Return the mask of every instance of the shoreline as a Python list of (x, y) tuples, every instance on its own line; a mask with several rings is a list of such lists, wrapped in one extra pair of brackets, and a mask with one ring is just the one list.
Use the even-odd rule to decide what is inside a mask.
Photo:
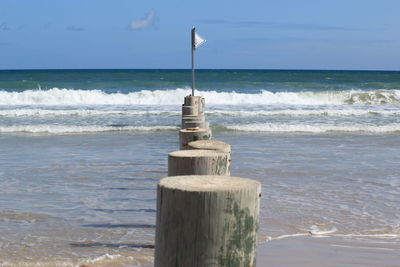
[[(312, 266), (384, 266), (393, 267), (397, 266), (400, 261), (400, 240), (378, 238), (366, 239), (351, 239), (339, 237), (326, 237), (297, 236), (264, 242), (257, 245), (257, 266)], [(152, 267), (154, 263), (154, 248), (145, 248), (138, 250), (132, 250), (126, 247), (121, 247), (120, 251), (110, 250), (104, 249), (101, 255), (94, 256), (86, 259), (80, 259), (72, 254), (59, 258), (51, 260), (46, 256), (46, 261), (39, 258), (29, 260), (25, 259), (12, 261), (0, 261), (0, 266), (27, 267), (32, 266), (65, 266), (88, 267), (103, 267), (107, 266), (114, 267), (133, 266), (148, 267)]]
[(266, 242), (258, 245), (257, 252), (257, 263), (261, 266), (290, 266), (394, 266), (398, 266), (400, 259), (400, 242), (392, 239), (351, 239), (335, 237), (322, 237), (300, 236), (302, 237), (288, 238)]

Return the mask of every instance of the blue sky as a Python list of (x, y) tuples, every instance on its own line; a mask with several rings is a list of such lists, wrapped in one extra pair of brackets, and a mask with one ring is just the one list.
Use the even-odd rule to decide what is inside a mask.
[(0, 69), (126, 68), (190, 68), (190, 30), (193, 25), (208, 42), (196, 51), (196, 68), (248, 68), (271, 69), (367, 69), (400, 70), (400, 1), (396, 0), (254, 0), (243, 1), (227, 0), (202, 1), (154, 0), (139, 1), (134, 0), (0, 0)]

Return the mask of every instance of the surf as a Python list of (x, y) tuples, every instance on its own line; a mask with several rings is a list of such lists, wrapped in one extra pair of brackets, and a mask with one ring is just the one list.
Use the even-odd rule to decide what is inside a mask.
[[(0, 105), (5, 106), (31, 105), (54, 106), (74, 106), (81, 105), (85, 106), (96, 105), (134, 105), (163, 106), (180, 105), (182, 98), (190, 93), (189, 89), (179, 88), (171, 90), (143, 90), (135, 92), (125, 93), (107, 93), (101, 90), (64, 89), (56, 88), (45, 90), (37, 89), (37, 90), (13, 91), (0, 91)], [(233, 91), (229, 92), (207, 91), (197, 91), (197, 94), (201, 95), (207, 99), (207, 105), (229, 105), (233, 106), (244, 105), (288, 105), (292, 106), (303, 105), (308, 105), (312, 106), (321, 105), (400, 105), (400, 90), (394, 90), (380, 89), (367, 91), (359, 90), (329, 91), (274, 92), (266, 90), (261, 90), (257, 93), (240, 93)]]

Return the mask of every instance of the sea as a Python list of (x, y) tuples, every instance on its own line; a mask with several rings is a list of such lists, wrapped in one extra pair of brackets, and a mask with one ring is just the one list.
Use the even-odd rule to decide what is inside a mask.
[[(191, 70), (0, 70), (0, 266), (150, 266), (153, 260), (156, 210), (156, 185), (160, 179), (167, 176), (167, 153), (179, 150), (178, 133), (181, 121), (181, 107), (185, 96), (191, 93)], [(303, 237), (337, 238), (378, 242), (382, 244), (400, 244), (400, 71), (263, 70), (196, 70), (196, 94), (205, 97), (205, 115), (211, 126), (214, 139), (232, 144), (232, 175), (259, 180), (262, 184), (259, 244), (285, 239), (292, 240)]]

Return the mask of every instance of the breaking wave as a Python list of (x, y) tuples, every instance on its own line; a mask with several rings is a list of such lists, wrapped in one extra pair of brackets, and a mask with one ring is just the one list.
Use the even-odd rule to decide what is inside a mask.
[[(189, 90), (180, 88), (173, 90), (154, 90), (156, 91), (144, 90), (127, 94), (119, 93), (106, 93), (100, 90), (79, 90), (54, 88), (47, 90), (28, 90), (20, 92), (14, 92), (0, 91), (0, 105), (6, 105), (10, 106), (15, 105), (60, 105), (64, 106), (73, 105), (148, 105), (152, 106), (157, 105), (181, 105), (183, 97), (188, 94)], [(359, 90), (307, 92), (272, 92), (264, 90), (256, 94), (251, 94), (231, 92), (199, 91), (198, 94), (206, 98), (207, 105), (317, 105), (386, 105), (384, 104), (396, 105), (400, 105), (400, 90), (377, 90), (363, 91)]]
[(101, 116), (150, 116), (154, 115), (171, 116), (179, 115), (182, 113), (179, 111), (149, 110), (150, 111), (142, 110), (104, 110), (74, 109), (67, 110), (63, 109), (29, 109), (8, 109), (0, 110), (0, 117), (38, 117), (55, 116), (59, 116), (66, 117), (64, 116), (78, 117)]
[(82, 133), (88, 133), (111, 132), (143, 132), (166, 131), (177, 130), (178, 128), (174, 126), (95, 126), (63, 125), (48, 125), (43, 124), (39, 125), (28, 125), (6, 126), (0, 126), (0, 133), (38, 133), (59, 134)]
[(233, 117), (271, 117), (275, 116), (294, 117), (319, 116), (335, 116), (340, 117), (367, 116), (393, 116), (400, 115), (400, 110), (388, 110), (366, 109), (321, 109), (317, 108), (315, 109), (287, 109), (265, 110), (257, 110), (253, 111), (245, 110), (232, 111), (226, 110), (212, 110), (205, 113), (211, 115), (224, 117), (228, 116)]
[(269, 123), (260, 124), (241, 124), (224, 126), (229, 130), (248, 132), (254, 132), (289, 133), (327, 133), (331, 132), (356, 133), (391, 133), (400, 132), (400, 123), (395, 123), (383, 125), (355, 124), (330, 125), (328, 124), (313, 124), (309, 125), (303, 124), (291, 124)]
[[(206, 115), (218, 117), (272, 117), (276, 116), (293, 117), (320, 116), (335, 116), (339, 117), (356, 116), (396, 116), (400, 115), (400, 110), (368, 109), (323, 109), (318, 108), (314, 109), (287, 109), (265, 110), (216, 110), (210, 109), (206, 111)], [(105, 116), (180, 116), (182, 111), (174, 110), (112, 110), (90, 109), (81, 108), (75, 109), (49, 109), (27, 108), (21, 109), (6, 109), (0, 110), (0, 117), (45, 117), (49, 116), (76, 117)]]
[[(304, 124), (292, 124), (270, 123), (257, 123), (253, 124), (216, 125), (211, 128), (215, 131), (230, 131), (253, 132), (286, 133), (328, 133), (332, 132), (353, 133), (396, 133), (400, 132), (400, 123), (395, 123), (384, 125), (354, 124), (349, 125), (313, 124), (308, 125)], [(30, 133), (59, 134), (82, 133), (120, 132), (145, 132), (168, 131), (175, 131), (179, 129), (178, 127), (165, 125), (155, 126), (128, 126), (112, 125), (108, 126), (88, 125), (64, 125), (42, 124), (34, 124), (30, 125), (0, 126), (0, 133)]]

